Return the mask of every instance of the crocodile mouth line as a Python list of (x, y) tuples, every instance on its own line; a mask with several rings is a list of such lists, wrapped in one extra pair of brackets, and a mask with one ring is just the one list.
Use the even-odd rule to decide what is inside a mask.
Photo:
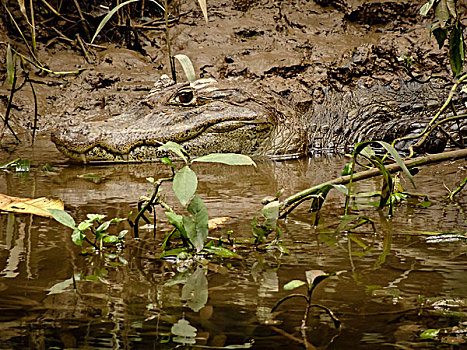
[[(69, 147), (53, 134), (52, 139), (58, 149), (67, 156), (82, 163), (119, 163), (123, 162), (128, 163), (154, 162), (165, 155), (166, 151), (158, 151), (158, 147), (169, 141), (177, 142), (182, 145), (186, 143), (194, 140), (205, 133), (209, 133), (209, 129), (213, 128), (213, 133), (225, 133), (254, 125), (269, 125), (272, 123), (265, 121), (255, 122), (254, 117), (239, 121), (235, 118), (223, 118), (220, 120), (208, 122), (188, 131), (183, 131), (169, 137), (162, 137), (151, 139), (145, 139), (139, 140), (121, 149), (119, 149), (100, 140), (90, 144), (79, 147)], [(222, 124), (227, 123), (233, 121), (236, 123), (223, 129)]]

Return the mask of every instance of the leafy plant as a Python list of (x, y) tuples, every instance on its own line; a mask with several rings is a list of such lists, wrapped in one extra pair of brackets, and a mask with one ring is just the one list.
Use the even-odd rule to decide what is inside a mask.
[[(204, 250), (209, 253), (222, 256), (231, 256), (236, 254), (221, 246), (221, 240), (217, 246), (213, 241), (206, 243), (209, 229), (209, 218), (208, 211), (200, 196), (196, 194), (198, 183), (196, 173), (190, 168), (194, 162), (211, 162), (229, 165), (256, 165), (249, 156), (229, 153), (221, 154), (211, 154), (191, 160), (186, 151), (177, 143), (170, 141), (159, 147), (158, 151), (174, 153), (183, 163), (180, 169), (167, 157), (161, 158), (162, 162), (168, 165), (172, 172), (172, 176), (156, 180), (148, 178), (154, 187), (151, 197), (145, 199), (139, 210), (134, 222), (130, 222), (136, 237), (138, 236), (138, 227), (140, 218), (149, 222), (144, 213), (155, 211), (155, 206), (161, 206), (164, 210), (169, 223), (175, 227), (165, 238), (162, 245), (162, 256), (177, 255), (183, 252), (192, 252), (199, 253)], [(186, 208), (188, 215), (178, 214), (163, 200), (160, 185), (171, 180), (173, 192), (182, 206)], [(180, 238), (182, 242), (182, 247), (168, 249), (173, 238)]]
[(426, 16), (433, 7), (435, 18), (431, 26), (431, 32), (435, 37), (438, 43), (440, 50), (444, 45), (446, 40), (448, 40), (449, 46), (449, 54), (451, 69), (454, 75), (457, 76), (462, 72), (465, 59), (465, 42), (463, 34), (463, 28), (457, 8), (457, 0), (430, 0), (422, 6), (420, 10), (421, 15)]
[(309, 270), (305, 272), (306, 280), (293, 280), (284, 285), (284, 290), (290, 291), (303, 286), (307, 286), (307, 294), (302, 294), (296, 293), (288, 295), (277, 302), (271, 310), (273, 312), (282, 304), (286, 301), (295, 298), (300, 298), (306, 300), (306, 307), (301, 326), (302, 331), (306, 329), (307, 322), (311, 308), (318, 308), (324, 310), (331, 318), (336, 328), (340, 327), (341, 322), (330, 309), (322, 305), (316, 304), (312, 304), (312, 294), (316, 287), (327, 278), (335, 275), (334, 273), (330, 274), (324, 272), (320, 270)]
[[(383, 209), (387, 204), (389, 207), (389, 215), (392, 216), (393, 212), (393, 201), (391, 197), (394, 193), (394, 183), (391, 174), (386, 167), (384, 163), (385, 157), (381, 158), (376, 153), (369, 145), (377, 145), (383, 147), (387, 152), (401, 168), (404, 173), (415, 188), (415, 184), (413, 178), (396, 149), (388, 143), (383, 141), (366, 141), (355, 145), (354, 151), (352, 154), (352, 164), (350, 172), (350, 179), (349, 186), (351, 185), (354, 171), (358, 156), (362, 156), (376, 168), (380, 171), (383, 178), (380, 196), (379, 209)], [(345, 211), (345, 216), (347, 214), (350, 196), (347, 196)]]
[(76, 245), (81, 246), (86, 242), (96, 249), (100, 250), (104, 247), (104, 243), (114, 244), (123, 242), (125, 236), (128, 232), (128, 230), (122, 230), (117, 235), (113, 235), (108, 232), (109, 226), (113, 223), (117, 223), (126, 220), (121, 218), (113, 218), (104, 222), (105, 215), (97, 214), (87, 214), (88, 219), (84, 220), (78, 225), (76, 225), (75, 220), (65, 210), (51, 209), (48, 210), (55, 220), (64, 225), (74, 230), (71, 236), (72, 240)]

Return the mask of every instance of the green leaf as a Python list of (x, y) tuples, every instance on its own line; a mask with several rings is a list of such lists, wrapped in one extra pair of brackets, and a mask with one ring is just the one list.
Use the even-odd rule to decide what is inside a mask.
[(105, 237), (104, 236), (103, 241), (106, 243), (115, 243), (119, 242), (119, 238), (117, 236), (113, 235), (109, 235)]
[(92, 222), (95, 221), (99, 222), (105, 218), (106, 216), (107, 215), (97, 214), (87, 214), (88, 219)]
[(15, 64), (16, 56), (15, 54), (15, 59), (13, 59), (12, 51), (10, 45), (10, 44), (7, 45), (6, 58), (7, 78), (9, 86), (10, 85), (12, 85), (14, 80), (15, 72)]
[(88, 229), (94, 225), (90, 222), (84, 221), (80, 223), (77, 228), (79, 229), (77, 230), (84, 231)]
[(82, 246), (83, 241), (85, 237), (85, 235), (80, 231), (76, 228), (72, 234), (71, 238), (72, 238), (73, 243), (79, 246)]
[(249, 156), (240, 154), (230, 153), (214, 153), (194, 159), (193, 162), (212, 162), (225, 164), (230, 165), (252, 165), (256, 167), (256, 164)]
[(406, 176), (408, 177), (412, 184), (414, 188), (416, 187), (413, 178), (411, 174), (407, 168), (401, 157), (397, 151), (393, 146), (386, 142), (382, 141), (364, 141), (366, 142), (359, 143), (355, 145), (355, 149), (352, 156), (356, 157), (364, 148), (370, 144), (375, 143), (380, 145), (385, 148), (392, 157), (401, 168)]
[(439, 1), (438, 1), (434, 9), (435, 13), (435, 19), (439, 21), (440, 25), (441, 28), (445, 28), (446, 25), (449, 20), (450, 15), (446, 0), (441, 0)]
[(76, 224), (74, 219), (66, 211), (58, 209), (48, 209), (48, 210), (55, 220), (64, 225), (70, 228), (74, 229), (76, 228)]
[(182, 289), (181, 298), (187, 302), (187, 306), (195, 312), (197, 312), (206, 305), (208, 298), (208, 281), (206, 277), (204, 269), (199, 266), (196, 271), (188, 278), (185, 284)]
[(284, 285), (283, 289), (286, 290), (291, 290), (295, 289), (304, 285), (307, 283), (301, 280), (293, 280)]
[(187, 164), (188, 164), (188, 160), (186, 156), (186, 152), (181, 145), (171, 141), (168, 141), (167, 143), (163, 145), (158, 148), (159, 151), (170, 151), (174, 153), (180, 158)]
[(426, 16), (429, 11), (432, 7), (435, 1), (436, 0), (429, 0), (427, 3), (422, 6), (420, 10), (420, 13), (422, 16)]
[(208, 224), (209, 219), (208, 216), (208, 211), (204, 203), (198, 194), (193, 199), (188, 206), (187, 210), (193, 217), (183, 216), (183, 223), (186, 230), (187, 235), (190, 241), (198, 252), (202, 250), (209, 231)]
[(440, 0), (442, 1), (446, 1), (446, 5), (449, 13), (451, 17), (455, 19), (457, 18), (457, 14), (456, 5), (457, 0)]
[(172, 225), (176, 227), (176, 228), (184, 238), (188, 238), (186, 232), (185, 228), (183, 224), (183, 216), (176, 214), (172, 212), (165, 212), (166, 215), (169, 221)]
[(440, 329), (428, 329), (426, 330), (420, 334), (420, 338), (423, 339), (435, 339), (438, 335), (440, 331)]
[(181, 248), (177, 248), (170, 250), (164, 251), (164, 252), (160, 254), (159, 258), (163, 258), (169, 256), (176, 256), (180, 253), (182, 252), (186, 252), (187, 250), (186, 246)]
[(124, 237), (128, 232), (128, 230), (123, 230), (118, 234), (118, 238), (121, 239), (125, 238)]
[(198, 183), (196, 174), (188, 167), (190, 166), (186, 166), (176, 173), (173, 180), (173, 190), (176, 196), (179, 200), (184, 207), (195, 193), (197, 188)]
[(191, 61), (188, 56), (182, 54), (178, 54), (173, 57), (178, 60), (181, 65), (183, 69), (187, 79), (190, 83), (196, 81), (196, 75)]
[(175, 168), (175, 166), (172, 162), (168, 157), (164, 157), (160, 159), (162, 163), (164, 163), (168, 165), (172, 168)]
[(449, 49), (450, 61), (451, 69), (454, 75), (457, 76), (461, 73), (463, 69), (464, 59), (464, 49), (465, 51), (463, 33), (459, 28), (459, 24), (456, 24), (452, 29), (449, 36)]
[(96, 229), (96, 233), (100, 233), (107, 230), (110, 225), (111, 221), (107, 221), (103, 223)]
[(426, 208), (430, 207), (432, 205), (431, 201), (427, 200), (423, 200), (423, 201), (417, 204), (420, 206)]
[(443, 47), (448, 35), (448, 31), (447, 29), (435, 28), (431, 30), (436, 39), (438, 44), (440, 50)]
[(140, 0), (129, 0), (127, 1), (122, 3), (112, 9), (103, 19), (100, 23), (95, 33), (92, 38), (91, 43), (91, 45), (94, 41), (96, 37), (105, 25), (116, 12), (122, 7), (130, 3), (135, 2)]
[(267, 204), (262, 208), (261, 213), (266, 219), (266, 221), (265, 226), (275, 228), (278, 219), (280, 203), (278, 201), (274, 201)]
[(16, 166), (17, 162), (21, 160), (21, 158), (16, 158), (18, 159), (15, 159), (6, 163), (0, 165), (0, 169), (5, 169), (9, 167)]
[(333, 184), (332, 187), (333, 188), (346, 195), (348, 194), (348, 188), (344, 185), (337, 184)]
[(352, 162), (348, 162), (350, 163), (347, 163), (342, 171), (341, 175), (344, 176), (349, 175), (351, 174), (352, 166)]
[(376, 156), (376, 155), (374, 151), (371, 147), (367, 146), (360, 151), (360, 155), (361, 155), (369, 159), (374, 158), (372, 157)]

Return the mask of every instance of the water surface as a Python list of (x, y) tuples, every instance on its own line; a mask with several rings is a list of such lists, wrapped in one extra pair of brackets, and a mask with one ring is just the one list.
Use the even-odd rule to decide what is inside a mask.
[[(269, 312), (277, 301), (288, 294), (282, 287), (292, 279), (303, 279), (307, 270), (320, 270), (339, 273), (320, 284), (313, 295), (314, 301), (332, 310), (342, 322), (342, 329), (336, 329), (328, 315), (316, 309), (310, 316), (306, 336), (309, 348), (317, 347), (334, 349), (437, 348), (451, 346), (418, 338), (421, 332), (430, 328), (464, 327), (467, 274), (466, 240), (430, 242), (422, 231), (462, 233), (466, 231), (467, 197), (462, 192), (454, 203), (445, 202), (445, 187), (454, 188), (466, 175), (465, 160), (423, 167), (416, 177), (417, 189), (402, 181), (407, 190), (427, 195), (432, 205), (427, 208), (419, 205), (420, 200), (407, 202), (397, 207), (393, 218), (388, 218), (386, 210), (381, 212), (358, 204), (361, 212), (375, 221), (375, 232), (367, 225), (356, 234), (335, 232), (343, 212), (344, 198), (339, 192), (331, 192), (320, 214), (321, 218), (317, 227), (305, 203), (280, 224), (283, 244), (290, 254), (282, 254), (278, 250), (257, 251), (251, 245), (237, 246), (238, 258), (198, 262), (184, 267), (158, 258), (162, 238), (171, 230), (161, 209), (157, 210), (157, 233), (155, 239), (152, 230), (141, 230), (140, 241), (129, 237), (122, 251), (108, 250), (110, 254), (81, 254), (81, 249), (72, 243), (69, 229), (48, 218), (26, 215), (0, 214), (0, 349), (26, 349), (75, 348), (98, 349), (171, 349), (178, 345), (171, 337), (171, 327), (183, 318), (197, 329), (196, 345), (214, 347), (249, 344), (258, 349), (279, 348), (304, 348), (300, 326), (305, 306), (301, 299), (288, 300), (273, 315)], [(33, 154), (28, 147), (10, 148), (8, 152), (0, 150), (0, 163), (21, 156), (31, 158), (32, 167), (29, 173), (0, 172), (0, 193), (21, 197), (58, 197), (65, 202), (66, 209), (79, 223), (89, 213), (100, 213), (112, 217), (126, 217), (130, 211), (135, 211), (140, 196), (147, 195), (151, 188), (145, 177), (165, 177), (168, 171), (163, 164), (85, 166), (68, 163), (47, 140), (39, 140)], [(231, 229), (233, 238), (251, 238), (250, 221), (262, 207), (261, 200), (284, 188), (283, 198), (313, 185), (338, 176), (346, 160), (342, 157), (318, 157), (285, 162), (259, 161), (257, 168), (199, 164), (193, 167), (199, 178), (198, 192), (208, 206), (210, 217), (231, 216), (225, 226), (211, 233), (215, 237)], [(189, 278), (201, 265), (208, 284), (208, 302), (198, 311), (193, 311), (181, 298), (183, 284), (173, 284), (174, 278)], [(358, 184), (355, 190), (366, 192), (379, 190), (380, 178)], [(106, 179), (97, 184), (81, 176), (91, 172)], [(181, 210), (167, 184), (166, 202)], [(48, 162), (56, 172), (46, 172), (41, 169)], [(53, 286), (63, 287), (58, 294), (50, 293)], [(72, 289), (72, 276), (76, 276), (76, 290)], [(434, 297), (439, 307), (433, 307)]]

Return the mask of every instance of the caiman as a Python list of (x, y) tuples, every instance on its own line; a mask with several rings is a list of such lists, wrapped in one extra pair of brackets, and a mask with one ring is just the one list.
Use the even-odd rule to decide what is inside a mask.
[[(105, 120), (61, 128), (53, 133), (52, 140), (61, 152), (78, 162), (129, 162), (152, 161), (162, 156), (157, 147), (168, 141), (173, 141), (182, 145), (191, 156), (199, 156), (216, 152), (225, 153), (229, 152), (283, 159), (299, 157), (315, 151), (344, 152), (354, 144), (366, 140), (382, 140), (390, 142), (398, 137), (419, 134), (445, 99), (445, 89), (437, 88), (430, 84), (402, 83), (400, 89), (394, 90), (390, 87), (376, 86), (369, 88), (360, 87), (350, 92), (325, 91), (323, 98), (313, 104), (305, 111), (300, 112), (279, 95), (251, 87), (243, 81), (229, 80), (218, 82), (213, 79), (201, 79), (191, 83), (175, 83), (166, 76), (161, 76), (149, 94), (123, 113)], [(443, 150), (446, 144), (446, 137), (435, 136), (425, 146), (424, 151), (435, 152)], [(407, 143), (399, 142), (396, 147), (402, 149), (407, 148)]]

